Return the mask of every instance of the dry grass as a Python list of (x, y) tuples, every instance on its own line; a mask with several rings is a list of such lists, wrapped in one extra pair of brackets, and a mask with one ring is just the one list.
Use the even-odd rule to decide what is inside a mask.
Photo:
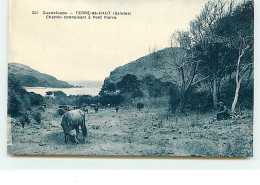
[(120, 108), (117, 114), (114, 109), (100, 109), (97, 114), (92, 109), (86, 116), (86, 121), (88, 132), (88, 136), (86, 142), (77, 144), (71, 143), (65, 146), (63, 132), (60, 125), (61, 117), (56, 114), (57, 107), (49, 108), (42, 115), (42, 121), (41, 125), (31, 125), (27, 126), (23, 129), (18, 125), (12, 125), (12, 145), (8, 147), (9, 154), (24, 155), (95, 155), (146, 156), (201, 156), (214, 157), (218, 156), (225, 157), (249, 157), (253, 155), (252, 143), (253, 139), (253, 131), (252, 127), (253, 117), (250, 111), (244, 112), (246, 119), (236, 119), (219, 121), (208, 123), (215, 115), (211, 113), (201, 115), (175, 116), (169, 114), (166, 109), (160, 108), (147, 107), (140, 111), (135, 108)]

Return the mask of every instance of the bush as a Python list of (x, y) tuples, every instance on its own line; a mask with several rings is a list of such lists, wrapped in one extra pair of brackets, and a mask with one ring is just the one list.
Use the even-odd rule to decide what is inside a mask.
[(213, 107), (213, 103), (212, 94), (208, 91), (198, 91), (194, 90), (190, 92), (189, 92), (186, 97), (184, 103), (185, 107), (185, 110), (195, 111), (199, 112), (204, 113), (212, 109)]
[(32, 111), (31, 114), (32, 118), (40, 124), (41, 122), (41, 113), (37, 111)]
[(46, 95), (53, 95), (53, 92), (52, 91), (48, 91), (47, 90)]
[(63, 92), (61, 91), (53, 91), (54, 96), (57, 97), (63, 97), (67, 95)]
[[(237, 105), (240, 109), (252, 109), (253, 107), (253, 97), (254, 91), (253, 80), (251, 80), (248, 82), (241, 83), (241, 86), (239, 92), (239, 96), (238, 100)], [(223, 102), (230, 108), (233, 102), (234, 98), (235, 91), (236, 87), (235, 79), (231, 80), (230, 80), (222, 85), (219, 94), (219, 101)]]
[(144, 104), (142, 103), (138, 103), (137, 106), (137, 108), (139, 111), (144, 108)]
[(25, 112), (31, 108), (29, 107), (31, 107), (29, 98), (28, 98), (26, 90), (22, 88), (19, 81), (15, 79), (13, 75), (9, 75), (8, 78), (8, 115), (9, 113), (12, 117), (16, 117), (21, 115)]
[(141, 97), (143, 97), (143, 94), (140, 89), (140, 83), (135, 75), (130, 74), (126, 74), (121, 80), (121, 81), (116, 84), (116, 86), (119, 90), (120, 88), (120, 93), (125, 94), (130, 94), (132, 98)]
[(124, 97), (121, 95), (102, 95), (100, 101), (101, 105), (104, 105), (105, 106), (109, 104), (112, 106), (117, 106), (124, 102)]
[(43, 104), (44, 100), (44, 99), (41, 95), (31, 92), (29, 93), (28, 93), (30, 101), (30, 103), (32, 106), (39, 105)]
[(149, 96), (154, 97), (161, 97), (167, 95), (169, 95), (170, 90), (172, 86), (175, 86), (172, 83), (168, 82), (163, 82), (160, 80), (156, 78), (152, 75), (149, 75), (145, 76), (141, 81), (141, 83), (145, 85), (148, 91), (149, 95)]
[(22, 126), (24, 129), (25, 123), (25, 118), (22, 116), (20, 116), (16, 118), (17, 120)]
[[(182, 105), (182, 112), (190, 111), (194, 111), (204, 113), (212, 109), (213, 107), (212, 95), (211, 94), (209, 91), (199, 91), (195, 88), (191, 88), (186, 94), (186, 95), (183, 100)], [(182, 95), (182, 93), (177, 84), (170, 89), (170, 96), (169, 103), (169, 107), (172, 112), (175, 112), (180, 106)]]
[(39, 105), (41, 105), (42, 104), (44, 99), (41, 95), (33, 93), (29, 93), (22, 87), (20, 83), (13, 75), (9, 74), (8, 79), (8, 114), (9, 114), (13, 117), (22, 116), (26, 114), (26, 112), (31, 110), (32, 106)]

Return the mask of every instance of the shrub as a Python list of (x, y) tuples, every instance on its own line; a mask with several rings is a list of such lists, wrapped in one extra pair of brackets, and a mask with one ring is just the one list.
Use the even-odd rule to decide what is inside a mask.
[(67, 95), (63, 92), (61, 91), (60, 91), (53, 91), (55, 97), (63, 97)]
[(41, 122), (41, 113), (37, 111), (32, 111), (31, 114), (32, 118), (40, 124)]
[[(201, 112), (204, 113), (212, 109), (213, 107), (212, 96), (210, 92), (208, 91), (200, 91), (195, 88), (191, 88), (186, 94), (182, 102), (182, 112), (191, 111)], [(175, 112), (180, 106), (182, 95), (182, 93), (177, 84), (170, 89), (170, 96), (169, 103), (169, 107), (172, 112)]]
[[(248, 81), (250, 82), (241, 83), (241, 86), (239, 92), (239, 96), (238, 100), (237, 105), (240, 109), (252, 109), (253, 107), (253, 95), (254, 91), (253, 80)], [(222, 85), (219, 94), (219, 101), (226, 103), (224, 104), (229, 106), (227, 107), (231, 107), (234, 97), (235, 92), (236, 84), (234, 79), (228, 81)]]
[(144, 108), (144, 104), (142, 103), (138, 103), (137, 106), (137, 108), (139, 111)]
[(110, 106), (115, 106), (119, 105), (124, 102), (124, 98), (123, 96), (118, 94), (119, 95), (105, 95), (101, 96), (100, 103), (105, 106), (108, 104), (112, 105)]
[(28, 93), (30, 101), (30, 103), (32, 106), (39, 105), (43, 104), (44, 100), (44, 99), (41, 95), (31, 92), (29, 93)]
[(54, 93), (52, 91), (48, 91), (47, 90), (46, 95), (52, 95)]
[(24, 129), (25, 123), (25, 118), (22, 116), (18, 116), (20, 117), (16, 118), (17, 120), (22, 126)]
[(26, 90), (22, 88), (19, 81), (16, 79), (15, 79), (13, 75), (9, 75), (8, 78), (8, 114), (9, 114), (14, 117), (16, 117), (22, 115), (27, 110), (31, 107), (29, 98), (28, 98)]
[(130, 74), (126, 74), (121, 80), (121, 81), (116, 84), (117, 88), (119, 88), (121, 93), (125, 94), (129, 94), (134, 98), (139, 97), (143, 97), (143, 94), (140, 89), (140, 83), (135, 75)]

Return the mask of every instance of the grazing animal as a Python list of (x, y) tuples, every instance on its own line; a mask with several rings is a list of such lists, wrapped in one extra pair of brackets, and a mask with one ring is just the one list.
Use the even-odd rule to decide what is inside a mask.
[(87, 108), (83, 108), (83, 109), (88, 115), (88, 109)]
[(82, 108), (79, 106), (74, 106), (73, 108), (74, 110)]
[(71, 110), (70, 109), (68, 106), (64, 105), (59, 105), (59, 108), (61, 108), (67, 111)]
[(116, 109), (116, 113), (118, 113), (119, 107), (117, 106), (114, 108)]
[(85, 123), (85, 112), (84, 112), (81, 110), (72, 110), (67, 112), (66, 112), (62, 118), (61, 125), (63, 129), (65, 137), (65, 143), (67, 143), (70, 135), (71, 136), (72, 136), (71, 131), (75, 129), (76, 131), (76, 136), (74, 136), (75, 142), (78, 143), (79, 143), (78, 139), (79, 129), (79, 125), (81, 128), (83, 137), (83, 141), (85, 141), (85, 139), (87, 136), (87, 129)]
[(139, 111), (144, 108), (144, 104), (142, 103), (138, 103), (137, 106), (137, 108)]
[(95, 108), (94, 106), (95, 113), (97, 113), (99, 108), (97, 105)]

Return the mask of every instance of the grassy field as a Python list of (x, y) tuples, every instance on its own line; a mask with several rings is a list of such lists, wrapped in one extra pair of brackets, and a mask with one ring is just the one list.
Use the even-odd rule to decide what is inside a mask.
[[(216, 157), (220, 156), (225, 157), (249, 157), (253, 155), (253, 115), (252, 111), (247, 111), (243, 112), (244, 118), (210, 122), (215, 117), (215, 113), (211, 113), (199, 115), (176, 116), (169, 114), (167, 110), (162, 108), (158, 109), (149, 107), (139, 111), (135, 107), (120, 108), (118, 113), (113, 109), (101, 109), (96, 114), (92, 108), (86, 116), (86, 124), (88, 131), (88, 136), (84, 144), (81, 139), (79, 145), (72, 142), (66, 145), (64, 142), (64, 136), (63, 131), (60, 125), (62, 117), (57, 115), (56, 110), (59, 108), (54, 106), (45, 110), (42, 114), (42, 124), (33, 123), (22, 128), (21, 125), (10, 118), (8, 120), (10, 126), (11, 138), (8, 147), (8, 153), (12, 155), (97, 155), (101, 156), (106, 155), (115, 156), (199, 156)], [(80, 134), (80, 140), (82, 135)]]

